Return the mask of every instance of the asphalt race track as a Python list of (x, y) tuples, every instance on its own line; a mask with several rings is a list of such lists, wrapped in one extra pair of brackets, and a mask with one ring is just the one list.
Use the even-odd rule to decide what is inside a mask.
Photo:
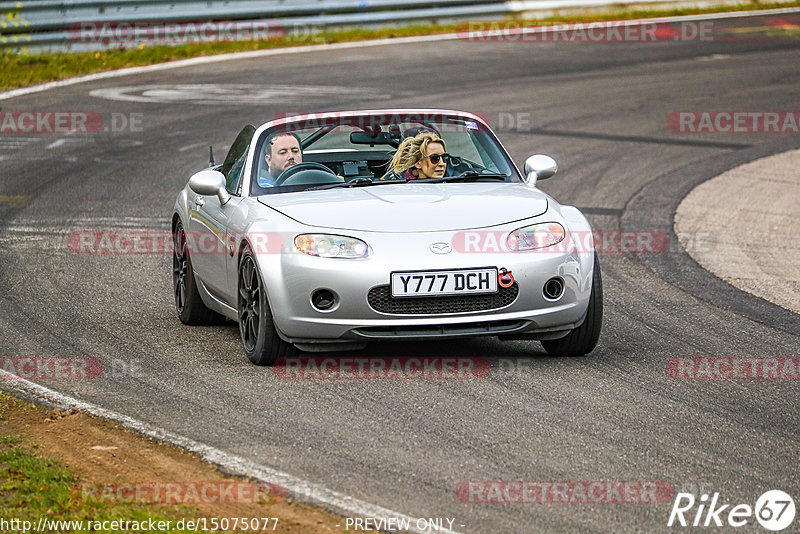
[[(466, 42), (461, 40), (343, 49), (229, 61), (100, 80), (1, 101), (3, 110), (91, 110), (118, 127), (82, 135), (7, 134), (0, 137), (0, 356), (90, 356), (102, 360), (105, 372), (96, 380), (41, 380), (45, 386), (411, 517), (451, 517), (458, 532), (665, 532), (672, 503), (464, 503), (455, 490), (464, 481), (654, 481), (694, 494), (720, 492), (720, 502), (753, 504), (763, 492), (777, 488), (799, 498), (800, 392), (794, 380), (675, 380), (666, 373), (668, 359), (688, 356), (799, 357), (798, 316), (731, 288), (700, 269), (675, 242), (662, 254), (601, 254), (605, 299), (604, 329), (598, 347), (590, 356), (572, 359), (550, 358), (537, 342), (501, 342), (494, 338), (444, 343), (374, 343), (356, 356), (443, 356), (487, 358), (492, 366), (488, 378), (472, 380), (280, 380), (271, 369), (252, 366), (242, 352), (236, 326), (192, 328), (180, 324), (173, 307), (169, 254), (75, 254), (67, 247), (68, 235), (78, 231), (165, 231), (176, 195), (192, 173), (205, 167), (209, 143), (220, 160), (244, 123), (259, 124), (286, 112), (394, 107), (452, 108), (484, 113), (519, 166), (531, 153), (549, 154), (559, 162), (559, 175), (539, 185), (561, 202), (582, 207), (597, 230), (670, 231), (673, 209), (694, 184), (750, 159), (800, 146), (798, 134), (699, 134), (672, 132), (666, 122), (670, 113), (682, 110), (796, 110), (800, 91), (800, 39), (785, 35), (755, 39), (616, 43)], [(753, 520), (743, 531), (763, 531)], [(752, 198), (753, 209), (770, 199)]]

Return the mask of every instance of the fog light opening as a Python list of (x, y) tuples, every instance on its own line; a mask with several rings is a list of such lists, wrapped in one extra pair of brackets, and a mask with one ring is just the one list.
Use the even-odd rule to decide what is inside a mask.
[(329, 311), (334, 308), (337, 302), (337, 296), (333, 291), (326, 289), (317, 289), (312, 293), (311, 300), (312, 306), (319, 311)]
[(564, 282), (560, 277), (555, 277), (548, 280), (545, 284), (543, 290), (544, 295), (547, 299), (552, 300), (556, 300), (560, 298), (563, 294), (565, 289)]

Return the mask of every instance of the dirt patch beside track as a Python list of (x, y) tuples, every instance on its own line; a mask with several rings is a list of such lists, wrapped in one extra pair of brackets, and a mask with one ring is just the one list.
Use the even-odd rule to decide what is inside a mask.
[[(343, 524), (343, 520), (332, 514), (307, 506), (286, 501), (279, 487), (267, 486), (260, 492), (261, 498), (256, 498), (252, 488), (259, 487), (255, 482), (223, 475), (212, 465), (183, 450), (140, 435), (107, 421), (95, 418), (81, 412), (47, 411), (2, 395), (0, 399), (0, 410), (3, 416), (0, 426), (0, 435), (16, 434), (22, 437), (22, 444), (31, 446), (36, 455), (55, 460), (69, 469), (75, 476), (72, 498), (75, 503), (88, 502), (115, 505), (129, 496), (134, 496), (137, 488), (146, 502), (143, 506), (164, 516), (179, 518), (279, 518), (276, 532), (298, 534), (343, 532), (334, 525)], [(271, 524), (265, 531), (273, 531)]]

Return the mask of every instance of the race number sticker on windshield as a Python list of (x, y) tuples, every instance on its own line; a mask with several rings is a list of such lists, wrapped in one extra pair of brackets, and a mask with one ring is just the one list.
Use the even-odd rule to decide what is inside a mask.
[(496, 268), (477, 268), (471, 269), (406, 272), (395, 272), (391, 274), (392, 297), (427, 296), (458, 295), (462, 294), (493, 293), (497, 292), (498, 272)]

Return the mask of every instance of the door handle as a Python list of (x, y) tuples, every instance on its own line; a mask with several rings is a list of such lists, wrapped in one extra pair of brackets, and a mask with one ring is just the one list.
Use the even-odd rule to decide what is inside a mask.
[(203, 206), (205, 202), (204, 198), (203, 197), (198, 195), (195, 199), (195, 202), (197, 206)]

